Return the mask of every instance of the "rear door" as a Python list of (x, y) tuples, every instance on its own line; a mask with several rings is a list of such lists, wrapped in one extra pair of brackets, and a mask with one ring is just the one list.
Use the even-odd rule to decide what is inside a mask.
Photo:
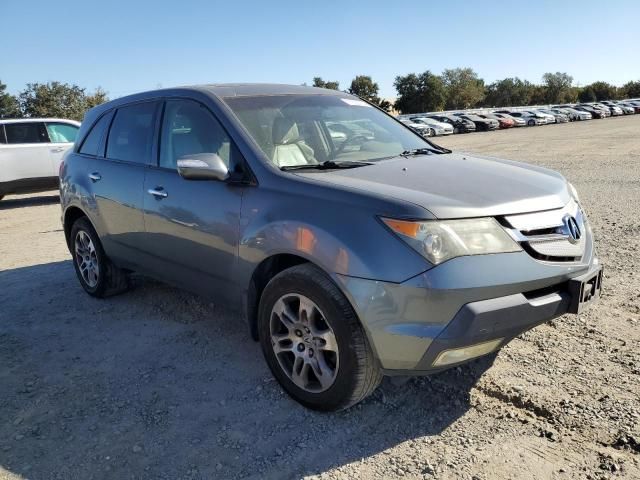
[(147, 169), (144, 191), (144, 220), (147, 236), (145, 243), (146, 250), (153, 255), (152, 274), (169, 282), (178, 284), (205, 295), (221, 300), (236, 301), (241, 289), (232, 283), (236, 266), (239, 236), (239, 219), (243, 187), (215, 180), (186, 180), (178, 174), (176, 166), (178, 158), (199, 153), (217, 153), (233, 171), (239, 160), (239, 154), (229, 136), (211, 112), (203, 105), (190, 99), (171, 99), (166, 101), (161, 127), (158, 164)]
[(79, 127), (71, 123), (63, 122), (45, 122), (46, 127), (50, 143), (49, 149), (50, 165), (50, 169), (52, 176), (57, 176), (64, 153), (73, 146)]
[(50, 144), (44, 122), (26, 122), (10, 122), (5, 124), (6, 143), (1, 150), (1, 155), (0, 159), (1, 165), (0, 181), (4, 182), (35, 179), (41, 179), (58, 175), (52, 175), (49, 151)]
[[(121, 264), (134, 266), (138, 264), (139, 252), (143, 250), (142, 237), (144, 232), (143, 217), (143, 192), (145, 169), (155, 154), (155, 133), (159, 102), (155, 101), (145, 101), (119, 107), (112, 113), (104, 147), (99, 145), (97, 155), (87, 158), (86, 174), (89, 179), (90, 197), (93, 203), (93, 220), (107, 254)], [(81, 154), (85, 144), (80, 147)]]

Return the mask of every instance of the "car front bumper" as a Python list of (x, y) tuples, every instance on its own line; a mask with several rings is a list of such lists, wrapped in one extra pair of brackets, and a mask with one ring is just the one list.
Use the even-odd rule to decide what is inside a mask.
[(388, 375), (413, 375), (430, 374), (466, 362), (469, 358), (444, 365), (438, 364), (437, 359), (443, 352), (477, 346), (490, 342), (496, 343), (487, 353), (497, 350), (528, 329), (572, 311), (576, 302), (575, 278), (597, 275), (601, 268), (593, 252), (592, 241), (590, 237), (582, 262), (562, 264), (537, 261), (525, 252), (473, 256), (454, 258), (400, 284), (343, 276), (338, 276), (338, 281), (357, 312), (384, 372)]

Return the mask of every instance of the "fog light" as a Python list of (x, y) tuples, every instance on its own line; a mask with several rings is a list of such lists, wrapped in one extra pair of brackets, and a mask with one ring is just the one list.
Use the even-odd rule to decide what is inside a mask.
[(441, 352), (433, 363), (433, 367), (444, 366), (457, 363), (487, 354), (497, 349), (504, 339), (502, 338), (493, 340), (469, 346), (448, 350)]

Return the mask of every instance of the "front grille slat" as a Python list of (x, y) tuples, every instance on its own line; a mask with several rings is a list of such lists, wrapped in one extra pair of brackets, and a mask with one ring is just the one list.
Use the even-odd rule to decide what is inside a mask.
[[(501, 224), (511, 226), (509, 233), (530, 255), (539, 260), (558, 262), (580, 261), (586, 249), (586, 228), (582, 211), (577, 203), (573, 200), (563, 208), (555, 210), (533, 213), (506, 216), (501, 219)], [(567, 229), (566, 220), (568, 216), (575, 219), (582, 233), (578, 239), (574, 239)]]

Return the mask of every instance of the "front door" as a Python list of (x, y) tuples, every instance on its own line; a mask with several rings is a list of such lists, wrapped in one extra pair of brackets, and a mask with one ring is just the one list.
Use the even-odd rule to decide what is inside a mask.
[(145, 248), (155, 259), (151, 266), (153, 274), (168, 282), (183, 285), (202, 294), (223, 301), (238, 301), (240, 290), (233, 282), (237, 259), (239, 235), (239, 219), (243, 187), (213, 180), (186, 180), (177, 173), (177, 158), (200, 153), (214, 153), (220, 156), (232, 170), (238, 154), (227, 133), (209, 110), (196, 101), (184, 99), (166, 100), (160, 136), (160, 148), (158, 165), (147, 169), (144, 188), (144, 221), (146, 233)]

